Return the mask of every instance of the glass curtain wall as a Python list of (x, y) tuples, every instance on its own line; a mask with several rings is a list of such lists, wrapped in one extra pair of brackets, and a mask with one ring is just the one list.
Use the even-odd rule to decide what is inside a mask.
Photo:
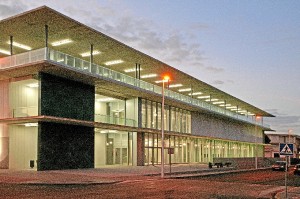
[(26, 79), (28, 80), (23, 80), (10, 83), (9, 88), (9, 97), (10, 111), (12, 115), (12, 117), (24, 117), (37, 116), (38, 114), (38, 89), (39, 85), (38, 80), (30, 79)]
[(136, 111), (137, 103), (137, 99), (122, 100), (114, 98), (96, 94), (95, 97), (95, 121), (98, 122), (108, 123), (113, 124), (122, 125), (133, 126), (137, 126), (137, 121), (136, 123), (137, 115)]
[(134, 145), (133, 140), (133, 132), (125, 132), (112, 130), (95, 129), (95, 167), (106, 165), (132, 165), (133, 159)]
[[(191, 133), (191, 113), (188, 111), (178, 108), (165, 105), (165, 109), (163, 118), (164, 120), (164, 130), (168, 131), (172, 131), (182, 133)], [(161, 124), (162, 118), (161, 119), (162, 110), (161, 112), (162, 107), (161, 103), (148, 100), (144, 99), (142, 99), (142, 127), (145, 128), (149, 128), (161, 130)]]
[[(249, 143), (234, 142), (221, 140), (217, 140), (201, 138), (196, 138), (183, 136), (165, 135), (165, 150), (164, 154), (165, 158), (165, 164), (174, 163), (205, 163), (212, 162), (214, 157), (216, 158), (237, 157), (255, 157), (255, 144)], [(145, 133), (145, 138), (144, 142), (145, 148), (145, 165), (152, 165), (161, 163), (161, 135), (159, 134)], [(259, 145), (257, 148), (259, 157), (263, 157), (263, 146)], [(169, 153), (170, 147), (174, 151), (174, 155)]]

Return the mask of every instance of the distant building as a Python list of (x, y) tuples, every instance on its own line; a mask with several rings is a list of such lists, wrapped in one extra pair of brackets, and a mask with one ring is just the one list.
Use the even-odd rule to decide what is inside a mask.
[(275, 132), (265, 132), (265, 135), (268, 137), (269, 141), (265, 147), (265, 157), (276, 157), (274, 158), (281, 157), (286, 157), (284, 156), (280, 156), (279, 151), (279, 144), (282, 143), (288, 143), (293, 144), (294, 151), (293, 152), (293, 158), (299, 158), (300, 148), (300, 136), (298, 135), (285, 133)]
[[(181, 71), (122, 43), (100, 32), (70, 18), (50, 8), (44, 6), (0, 21), (0, 168), (45, 170), (58, 169), (94, 168), (104, 165), (135, 165), (139, 166), (175, 163), (207, 163), (212, 161), (214, 157), (263, 157), (264, 143), (264, 131), (271, 130), (270, 126), (264, 123), (264, 117), (273, 117), (273, 115), (216, 88)], [(171, 81), (161, 82), (166, 74), (170, 75)], [(162, 127), (164, 131), (164, 139), (162, 142)], [(165, 84), (164, 95), (161, 94)], [(161, 99), (165, 99), (163, 107)]]

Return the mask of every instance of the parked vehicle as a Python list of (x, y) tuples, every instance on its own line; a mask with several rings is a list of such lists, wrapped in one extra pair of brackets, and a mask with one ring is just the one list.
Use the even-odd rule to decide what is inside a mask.
[(296, 164), (293, 169), (294, 170), (293, 174), (294, 172), (294, 175), (300, 175), (300, 164)]
[(272, 166), (272, 170), (275, 171), (276, 170), (280, 170), (285, 171), (286, 165), (286, 161), (276, 161)]

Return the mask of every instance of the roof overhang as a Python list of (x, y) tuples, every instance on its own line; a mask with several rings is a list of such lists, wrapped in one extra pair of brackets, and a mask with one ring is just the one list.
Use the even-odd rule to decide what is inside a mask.
[[(143, 80), (155, 84), (155, 80), (161, 79), (166, 74), (170, 74), (172, 78), (172, 84), (183, 84), (182, 88), (189, 88), (192, 86), (194, 92), (201, 92), (205, 95), (209, 95), (213, 98), (221, 100), (232, 105), (260, 116), (273, 117), (273, 115), (218, 89), (187, 74), (156, 59), (122, 43), (98, 31), (68, 17), (46, 6), (43, 6), (38, 8), (0, 21), (0, 48), (10, 52), (9, 40), (12, 35), (14, 41), (29, 46), (33, 49), (45, 48), (45, 25), (48, 25), (48, 41), (50, 48), (66, 53), (72, 56), (77, 57), (89, 61), (90, 57), (80, 57), (83, 52), (89, 52), (93, 43), (93, 49), (102, 52), (98, 55), (93, 56), (93, 62), (119, 72), (124, 73), (124, 69), (135, 68), (136, 64), (140, 64), (142, 69), (141, 75), (154, 73), (158, 75), (156, 77)], [(72, 42), (65, 45), (57, 46), (52, 46), (51, 43), (64, 39), (72, 39)], [(121, 60), (125, 61), (123, 63), (109, 66), (105, 66), (106, 61)], [(12, 53), (17, 54), (28, 51), (20, 48), (14, 47)], [(130, 76), (135, 77), (135, 72), (125, 73)], [(178, 92), (178, 88), (171, 88), (169, 89)], [(0, 54), (0, 58), (8, 55)], [(189, 93), (182, 93), (187, 95)]]

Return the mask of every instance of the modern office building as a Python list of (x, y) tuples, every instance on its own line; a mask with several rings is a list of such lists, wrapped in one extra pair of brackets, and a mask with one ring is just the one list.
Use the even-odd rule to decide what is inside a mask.
[[(44, 6), (0, 21), (0, 168), (46, 170), (56, 169), (95, 168), (104, 165), (135, 165), (142, 166), (162, 163), (162, 135), (164, 135), (164, 148), (163, 155), (165, 164), (174, 163), (207, 163), (215, 157), (264, 157), (263, 131), (272, 129), (262, 121), (264, 117), (274, 116), (256, 107), (172, 67), (154, 58), (128, 46), (100, 32), (70, 18), (50, 8)], [(162, 83), (165, 74), (170, 75), (170, 80)]]

